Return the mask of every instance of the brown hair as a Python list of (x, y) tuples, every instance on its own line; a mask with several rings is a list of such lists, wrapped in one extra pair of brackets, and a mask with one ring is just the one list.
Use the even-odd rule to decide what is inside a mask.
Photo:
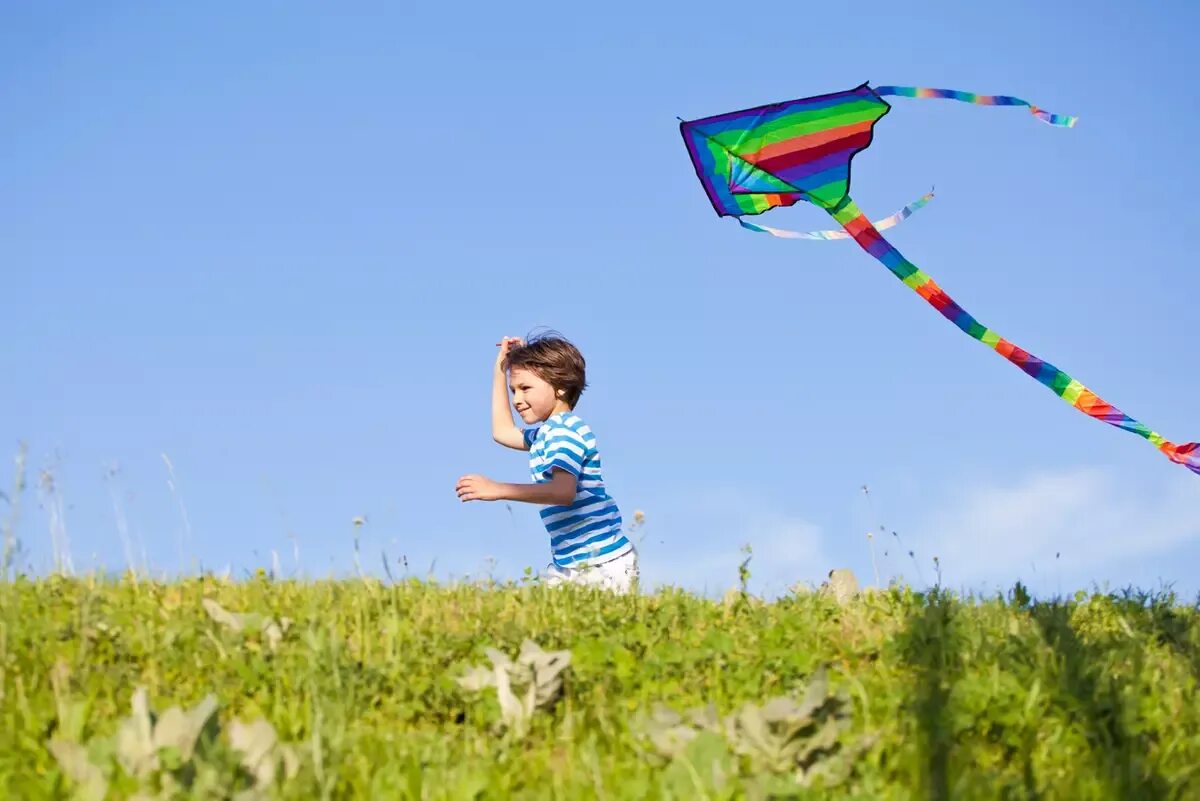
[(574, 345), (557, 333), (550, 332), (545, 334), (531, 336), (522, 345), (511, 347), (503, 366), (505, 370), (520, 368), (530, 370), (552, 386), (557, 392), (561, 391), (563, 399), (573, 409), (587, 385), (586, 380), (586, 363), (581, 353)]

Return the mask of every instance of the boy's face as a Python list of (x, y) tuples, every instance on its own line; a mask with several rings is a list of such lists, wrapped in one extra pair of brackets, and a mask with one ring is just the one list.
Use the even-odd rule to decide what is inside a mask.
[(537, 374), (525, 368), (515, 367), (510, 372), (510, 387), (513, 407), (527, 425), (544, 421), (552, 415), (562, 403), (556, 396), (556, 390)]

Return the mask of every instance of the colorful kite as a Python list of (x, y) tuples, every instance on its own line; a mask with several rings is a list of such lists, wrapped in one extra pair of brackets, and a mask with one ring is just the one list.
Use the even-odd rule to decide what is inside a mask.
[[(931, 193), (880, 223), (872, 224), (849, 197), (850, 165), (854, 155), (871, 145), (874, 124), (891, 109), (882, 96), (950, 99), (984, 105), (1026, 106), (1035, 117), (1053, 126), (1072, 127), (1076, 118), (1053, 114), (1016, 97), (979, 95), (951, 90), (888, 86), (874, 88), (864, 84), (852, 90), (780, 103), (680, 123), (680, 128), (698, 176), (718, 215), (735, 217), (743, 228), (786, 238), (827, 239), (850, 237), (966, 334), (987, 345), (1083, 413), (1147, 439), (1173, 461), (1200, 475), (1200, 443), (1174, 444), (1106, 402), (1064, 372), (1006, 340), (964, 311), (928, 276), (910, 262), (878, 232), (901, 221), (931, 198)], [(805, 200), (827, 211), (844, 229), (846, 233), (828, 231), (800, 233), (754, 225), (742, 217), (789, 205)]]

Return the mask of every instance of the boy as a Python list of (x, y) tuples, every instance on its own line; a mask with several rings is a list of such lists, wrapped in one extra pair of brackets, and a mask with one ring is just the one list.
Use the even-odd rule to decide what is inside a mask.
[[(494, 440), (501, 445), (530, 452), (531, 484), (504, 484), (473, 474), (459, 479), (456, 490), (460, 500), (511, 500), (545, 505), (540, 514), (551, 539), (552, 561), (544, 578), (545, 584), (580, 583), (627, 592), (639, 574), (635, 547), (622, 532), (622, 518), (616, 502), (607, 494), (601, 473), (601, 460), (592, 431), (573, 411), (586, 384), (584, 359), (576, 347), (558, 335), (548, 335), (526, 341), (506, 336), (500, 343), (493, 376), (492, 427)], [(519, 431), (509, 410), (507, 391), (512, 392), (512, 405), (528, 428)]]

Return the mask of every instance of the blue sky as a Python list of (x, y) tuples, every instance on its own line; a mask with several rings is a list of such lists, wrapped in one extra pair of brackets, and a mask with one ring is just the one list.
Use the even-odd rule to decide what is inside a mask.
[[(1086, 418), (954, 328), (850, 242), (790, 242), (752, 234), (712, 214), (679, 139), (676, 116), (691, 118), (873, 82), (1014, 94), (1081, 120), (1072, 131), (1042, 126), (1022, 111), (899, 98), (855, 166), (854, 199), (876, 219), (936, 185), (938, 198), (889, 237), (974, 316), (1176, 442), (1200, 439), (1195, 311), (1200, 282), (1189, 243), (1200, 212), (1194, 3), (1092, 3), (1086, 16), (1052, 4), (887, 3), (625, 4), (380, 4), (335, 14), (327, 4), (8, 4), (0, 14), (0, 375), (0, 449), (28, 442), (30, 477), (18, 525), (27, 566), (48, 568), (53, 532), (68, 538), (76, 570), (125, 564), (121, 530), (154, 571), (269, 567), (316, 576), (351, 571), (356, 515), (363, 568), (379, 573), (382, 551), (399, 572), (501, 576), (546, 564), (548, 544), (533, 507), (458, 503), (453, 484), (464, 472), (522, 481), (524, 458), (489, 441), (489, 373), (498, 337), (550, 325), (573, 339), (588, 357), (590, 387), (578, 409), (598, 433), (610, 488), (628, 516), (643, 509), (642, 568), (647, 580), (718, 591), (735, 583), (742, 543), (752, 544), (754, 587), (768, 593), (843, 566), (874, 582), (867, 530), (886, 529), (873, 543), (880, 580), (933, 581), (936, 555), (945, 584), (982, 591), (1022, 580), (1043, 594), (1107, 583), (1200, 592), (1200, 480), (1137, 438)], [(762, 223), (789, 228), (829, 227), (815, 208), (766, 214)]]

